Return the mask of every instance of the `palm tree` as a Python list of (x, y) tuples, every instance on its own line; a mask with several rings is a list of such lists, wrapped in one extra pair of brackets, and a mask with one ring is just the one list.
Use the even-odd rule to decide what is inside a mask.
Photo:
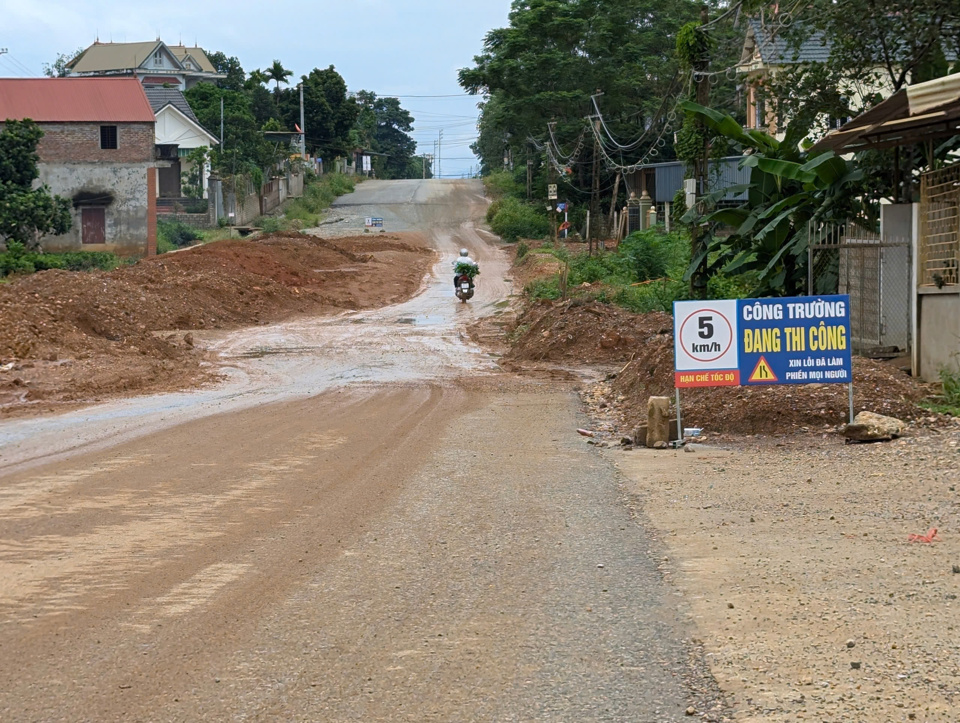
[(270, 78), (267, 74), (262, 71), (258, 69), (253, 69), (249, 74), (249, 80), (255, 84), (260, 85), (270, 82)]
[(288, 70), (284, 68), (279, 60), (274, 60), (273, 64), (264, 72), (268, 80), (276, 82), (275, 96), (279, 97), (279, 90), (280, 83), (286, 84), (288, 78), (293, 75), (293, 71)]

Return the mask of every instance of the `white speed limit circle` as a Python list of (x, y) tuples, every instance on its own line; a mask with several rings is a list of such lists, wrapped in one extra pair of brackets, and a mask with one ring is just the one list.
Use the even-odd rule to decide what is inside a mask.
[(706, 364), (716, 361), (726, 355), (732, 348), (734, 341), (734, 333), (732, 323), (723, 312), (712, 308), (701, 308), (687, 315), (681, 326), (679, 336), (679, 345), (685, 355), (697, 363)]

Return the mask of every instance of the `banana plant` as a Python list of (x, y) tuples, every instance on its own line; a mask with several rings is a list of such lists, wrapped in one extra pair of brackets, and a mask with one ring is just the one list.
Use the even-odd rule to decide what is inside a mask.
[[(706, 196), (683, 217), (684, 222), (702, 224), (706, 234), (687, 272), (688, 277), (707, 258), (709, 274), (736, 275), (750, 273), (756, 280), (755, 296), (798, 295), (806, 278), (808, 231), (813, 221), (843, 221), (857, 214), (854, 184), (862, 178), (862, 173), (832, 151), (812, 156), (800, 149), (800, 142), (808, 132), (799, 124), (790, 124), (782, 142), (763, 131), (743, 128), (731, 116), (685, 100), (680, 106), (745, 154), (740, 167), (750, 169), (749, 183), (720, 189)], [(716, 203), (729, 193), (739, 194), (746, 192), (746, 200), (736, 208), (716, 208)]]

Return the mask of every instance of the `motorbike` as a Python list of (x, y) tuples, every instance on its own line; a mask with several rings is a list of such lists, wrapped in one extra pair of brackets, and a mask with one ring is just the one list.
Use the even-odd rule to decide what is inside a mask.
[(461, 274), (456, 277), (456, 295), (464, 304), (468, 300), (473, 297), (475, 289), (473, 282), (467, 274)]

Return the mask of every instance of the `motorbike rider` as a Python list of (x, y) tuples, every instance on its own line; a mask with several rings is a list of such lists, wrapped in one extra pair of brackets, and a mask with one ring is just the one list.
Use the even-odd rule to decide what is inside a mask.
[[(477, 268), (478, 268), (478, 264), (470, 258), (468, 250), (466, 248), (462, 248), (459, 253), (459, 257), (453, 261), (455, 271), (454, 284), (455, 289), (459, 288), (458, 284), (460, 275), (456, 273), (456, 269), (459, 265), (464, 264)], [(472, 278), (471, 280), (471, 286), (473, 285)]]

